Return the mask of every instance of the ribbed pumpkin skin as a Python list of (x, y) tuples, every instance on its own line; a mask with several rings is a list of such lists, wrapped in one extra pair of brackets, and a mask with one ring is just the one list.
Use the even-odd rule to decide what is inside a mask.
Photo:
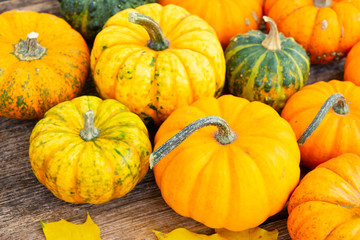
[(264, 7), (264, 15), (271, 17), (277, 23), (279, 31), (288, 37), (292, 37), (306, 49), (310, 56), (311, 63), (316, 64), (324, 64), (334, 59), (338, 59), (345, 56), (352, 46), (360, 40), (360, 0), (333, 0), (331, 6), (319, 8), (315, 6), (314, 2), (321, 2), (318, 0), (266, 0)]
[(153, 167), (156, 182), (160, 189), (163, 197), (168, 205), (181, 215), (192, 218), (212, 228), (224, 228), (234, 231), (239, 231), (258, 226), (270, 216), (274, 215), (282, 209), (287, 201), (290, 194), (298, 183), (300, 171), (299, 167), (300, 155), (294, 134), (289, 124), (272, 108), (260, 102), (249, 102), (248, 100), (231, 95), (224, 95), (219, 98), (202, 98), (191, 105), (175, 110), (160, 127), (155, 137), (155, 149), (186, 126), (198, 119), (207, 116), (218, 116), (224, 119), (237, 136), (235, 141), (226, 145), (222, 145), (216, 141), (214, 134), (217, 130), (215, 126), (204, 127), (192, 134), (183, 142)]
[(258, 29), (262, 18), (262, 14), (263, 0), (254, 1), (242, 0), (199, 0), (195, 1), (187, 0), (159, 0), (158, 2), (163, 5), (174, 4), (182, 7), (191, 13), (199, 16), (210, 24), (214, 28), (221, 43), (224, 48), (229, 44), (231, 38), (238, 34), (245, 33), (252, 29)]
[(333, 94), (339, 92), (344, 96), (348, 104), (350, 111), (347, 115), (340, 115), (330, 109), (315, 131), (310, 136), (300, 148), (301, 156), (301, 164), (310, 168), (314, 168), (321, 163), (345, 153), (355, 153), (360, 155), (360, 141), (356, 140), (360, 138), (359, 134), (360, 132), (360, 98), (360, 87), (358, 87), (351, 82), (333, 80), (329, 82), (319, 82), (306, 86), (298, 92), (293, 95), (288, 101), (281, 114), (282, 117), (288, 121), (294, 130), (298, 139), (312, 121), (326, 100)]
[(226, 79), (230, 93), (247, 99), (251, 101), (261, 101), (271, 106), (278, 111), (282, 109), (289, 97), (303, 87), (308, 78), (310, 65), (309, 59), (304, 49), (291, 38), (286, 38), (280, 33), (281, 46), (282, 50), (270, 51), (261, 45), (262, 41), (265, 39), (266, 35), (260, 31), (252, 31), (251, 29), (248, 33), (234, 37), (231, 41), (225, 52), (226, 66)]
[[(14, 10), (5, 12), (0, 15), (0, 116), (11, 118), (28, 119), (41, 118), (48, 109), (59, 103), (73, 98), (81, 92), (87, 77), (89, 68), (89, 51), (85, 41), (80, 34), (70, 27), (70, 25), (60, 18), (46, 13), (40, 13), (29, 11), (18, 11)], [(38, 41), (46, 50), (45, 54), (38, 60), (20, 60), (14, 53), (14, 45), (26, 40), (27, 36), (30, 32), (35, 32), (39, 33)]]
[(129, 8), (135, 8), (144, 4), (157, 2), (154, 0), (87, 0), (59, 0), (60, 4), (60, 13), (63, 18), (75, 29), (80, 32), (87, 41), (92, 42), (97, 34), (102, 28), (106, 21), (113, 15), (122, 10)]
[(288, 222), (288, 228), (291, 239), (296, 240), (326, 240), (349, 239), (360, 239), (360, 180), (360, 159), (358, 155), (348, 153), (332, 159), (320, 165), (304, 177), (290, 198), (288, 208), (289, 213)]
[(360, 69), (359, 65), (360, 59), (360, 42), (356, 44), (355, 44), (353, 48), (352, 47), (346, 58), (344, 69), (344, 80), (353, 82), (355, 85), (360, 86)]
[[(108, 20), (104, 28), (96, 37), (91, 55), (91, 68), (98, 91), (103, 98), (115, 98), (127, 106), (131, 111), (136, 113), (148, 123), (153, 122), (158, 125), (167, 118), (172, 111), (179, 107), (187, 105), (202, 97), (213, 96), (220, 96), (225, 80), (225, 60), (223, 51), (214, 31), (206, 22), (195, 15), (191, 15), (182, 8), (174, 5), (168, 5), (164, 7), (155, 3), (141, 6), (136, 9), (126, 9), (116, 14)], [(142, 26), (128, 22), (128, 13), (136, 11), (149, 16), (159, 23), (165, 36), (170, 42), (169, 48), (161, 51), (154, 51), (147, 46), (149, 35)]]
[[(38, 180), (44, 185), (57, 197), (65, 201), (73, 203), (86, 203), (99, 204), (124, 195), (130, 191), (145, 175), (149, 166), (148, 160), (151, 152), (151, 145), (146, 127), (138, 116), (130, 112), (123, 104), (111, 99), (103, 101), (99, 98), (91, 96), (83, 96), (62, 103), (52, 108), (45, 114), (44, 118), (37, 123), (31, 134), (29, 154), (33, 171)], [(93, 109), (95, 118), (95, 126), (101, 130), (99, 137), (90, 141), (83, 140), (79, 135), (80, 131), (84, 126), (83, 114), (89, 109)]]

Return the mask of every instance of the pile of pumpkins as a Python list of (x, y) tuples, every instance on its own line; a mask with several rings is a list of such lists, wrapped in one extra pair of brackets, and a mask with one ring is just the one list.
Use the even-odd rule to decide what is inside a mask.
[[(223, 228), (238, 231), (258, 226), (271, 216), (281, 211), (288, 201), (288, 229), (292, 239), (354, 239), (360, 235), (360, 98), (360, 69), (356, 66), (360, 59), (360, 1), (302, 0), (205, 1), (171, 0), (89, 1), (61, 0), (60, 11), (62, 18), (50, 14), (14, 10), (0, 13), (0, 116), (21, 119), (40, 119), (31, 133), (29, 155), (34, 174), (55, 196), (67, 202), (100, 204), (125, 195), (133, 189), (148, 172), (149, 166), (153, 169), (156, 182), (166, 203), (178, 213), (196, 220), (212, 228)], [(346, 56), (344, 81), (334, 80), (304, 86), (308, 78), (311, 64), (325, 64)], [(98, 96), (80, 95), (87, 80), (95, 82)], [(300, 164), (312, 170), (300, 181)], [(152, 146), (148, 131), (149, 127), (158, 127)], [(266, 24), (268, 32), (258, 30), (263, 18)]]

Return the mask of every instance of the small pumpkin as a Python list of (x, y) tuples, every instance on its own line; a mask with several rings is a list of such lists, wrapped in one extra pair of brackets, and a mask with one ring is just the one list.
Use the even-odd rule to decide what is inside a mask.
[(111, 16), (120, 11), (129, 8), (135, 8), (141, 5), (157, 2), (154, 0), (87, 0), (59, 0), (60, 4), (60, 15), (75, 29), (80, 32), (85, 39), (89, 42), (92, 43), (96, 36), (98, 32), (100, 32), (102, 28), (105, 23)]
[(149, 156), (151, 152), (151, 145), (145, 125), (137, 115), (130, 112), (126, 106), (113, 99), (103, 100), (94, 96), (82, 96), (59, 104), (47, 111), (44, 117), (37, 123), (32, 132), (30, 139), (29, 157), (33, 171), (38, 180), (44, 185), (57, 197), (67, 202), (74, 203), (84, 203), (99, 204), (124, 195), (133, 189), (145, 175), (149, 166)]
[(264, 7), (264, 14), (272, 18), (277, 23), (279, 31), (288, 37), (292, 37), (305, 48), (309, 55), (311, 63), (316, 64), (324, 64), (334, 59), (339, 59), (345, 56), (352, 46), (360, 40), (360, 0), (303, 0), (292, 1), (286, 0), (266, 0)]
[(41, 118), (48, 109), (63, 101), (69, 100), (79, 95), (82, 90), (88, 74), (89, 66), (89, 49), (81, 35), (73, 29), (67, 22), (60, 18), (50, 14), (30, 11), (21, 11), (13, 10), (5, 12), (0, 15), (0, 116), (9, 118), (30, 119)]
[(302, 46), (297, 43), (291, 38), (286, 38), (280, 33), (279, 35), (275, 22), (270, 18), (264, 16), (264, 20), (270, 24), (270, 30), (268, 35), (258, 31), (251, 30), (247, 33), (238, 35), (232, 39), (225, 51), (226, 67), (226, 79), (230, 93), (247, 99), (251, 101), (260, 101), (265, 103), (280, 111), (284, 106), (289, 97), (304, 86), (309, 76), (310, 63), (305, 51)]
[(202, 97), (213, 96), (220, 96), (225, 80), (225, 61), (223, 51), (214, 31), (205, 21), (194, 15), (189, 14), (185, 9), (174, 5), (168, 5), (164, 7), (156, 3), (143, 5), (135, 9), (126, 9), (116, 14), (108, 20), (103, 29), (96, 37), (91, 54), (91, 68), (98, 91), (103, 98), (113, 98), (128, 106), (130, 110), (136, 113), (148, 124), (153, 123), (160, 125), (172, 111), (179, 107), (187, 105)]
[(246, 99), (230, 95), (223, 95), (217, 99), (213, 97), (202, 98), (190, 105), (175, 110), (160, 127), (155, 137), (155, 150), (150, 157), (150, 165), (153, 169), (156, 182), (166, 203), (180, 215), (192, 218), (212, 228), (223, 228), (233, 231), (240, 231), (258, 226), (268, 218), (282, 210), (290, 194), (298, 183), (300, 172), (299, 164), (300, 156), (294, 133), (289, 124), (272, 108), (260, 102), (250, 102)]
[(333, 80), (328, 82), (319, 82), (306, 86), (290, 98), (282, 111), (281, 116), (289, 122), (299, 140), (301, 156), (301, 164), (309, 168), (314, 168), (321, 163), (345, 153), (351, 152), (352, 153), (360, 154), (360, 142), (355, 140), (359, 138), (360, 126), (360, 101), (359, 97), (360, 93), (360, 88), (351, 82), (346, 82), (337, 80)]
[(347, 56), (345, 61), (344, 72), (344, 80), (353, 82), (355, 85), (360, 86), (360, 69), (358, 63), (359, 65), (360, 59), (360, 42), (359, 42), (353, 46), (349, 52)]
[(230, 0), (225, 1), (221, 0), (199, 0), (195, 1), (187, 0), (157, 0), (161, 5), (174, 4), (183, 7), (192, 14), (199, 16), (207, 22), (214, 28), (221, 43), (224, 49), (229, 43), (231, 38), (238, 34), (245, 33), (252, 29), (258, 29), (261, 22), (263, 4), (264, 0), (254, 0), (250, 1), (246, 0)]
[(360, 233), (360, 208), (359, 204), (360, 200), (360, 158), (357, 154), (346, 153), (321, 164), (304, 177), (290, 198), (288, 208), (289, 215), (287, 224), (291, 239), (296, 240), (308, 240), (355, 239), (359, 239)]

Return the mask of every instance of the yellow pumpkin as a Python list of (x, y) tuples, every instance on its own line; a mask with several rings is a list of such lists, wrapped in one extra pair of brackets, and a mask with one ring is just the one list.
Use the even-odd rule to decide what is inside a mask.
[(33, 171), (38, 180), (44, 185), (57, 197), (65, 201), (73, 203), (85, 203), (100, 204), (127, 194), (146, 175), (149, 165), (148, 159), (151, 152), (151, 145), (146, 127), (139, 117), (122, 104), (112, 99), (105, 100), (92, 96), (83, 96), (59, 104), (47, 111), (43, 119), (38, 122), (32, 132), (30, 139), (29, 157)]
[(187, 105), (202, 97), (219, 96), (223, 88), (225, 77), (225, 60), (223, 51), (215, 32), (210, 25), (200, 18), (190, 14), (183, 8), (173, 5), (162, 6), (155, 3), (141, 6), (135, 9), (126, 9), (116, 14), (109, 19), (100, 33), (96, 36), (91, 54), (91, 69), (98, 91), (103, 98), (111, 98), (116, 99), (127, 106), (132, 111), (136, 113), (147, 123), (153, 122), (158, 125), (167, 118), (170, 113), (179, 107)]

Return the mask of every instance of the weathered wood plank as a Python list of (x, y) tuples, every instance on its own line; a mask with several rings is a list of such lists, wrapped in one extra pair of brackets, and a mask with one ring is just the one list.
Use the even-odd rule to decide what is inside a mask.
[[(0, 118), (0, 239), (14, 240), (23, 239), (45, 239), (41, 230), (40, 220), (47, 222), (60, 220), (62, 218), (75, 223), (83, 223), (88, 212), (101, 230), (101, 236), (103, 240), (114, 240), (118, 239), (125, 240), (156, 239), (150, 230), (154, 229), (169, 232), (178, 227), (184, 227), (195, 232), (207, 234), (213, 233), (213, 229), (208, 228), (193, 220), (181, 216), (174, 212), (163, 200), (154, 180), (151, 169), (141, 183), (125, 196), (100, 205), (84, 204), (80, 205), (70, 204), (56, 198), (43, 186), (37, 180), (32, 172), (28, 156), (29, 138), (36, 121), (30, 121)], [(59, 3), (55, 0), (0, 0), (0, 13), (13, 9), (38, 11), (59, 15)], [(308, 85), (317, 81), (326, 81), (334, 78), (341, 79), (343, 74), (343, 61), (322, 66), (312, 66)], [(277, 228), (279, 232), (279, 240), (290, 240), (286, 227), (286, 208), (282, 212), (271, 218), (262, 226), (266, 229), (271, 230)], [(82, 94), (97, 95), (93, 82), (89, 79)], [(149, 129), (152, 137), (156, 129)]]

